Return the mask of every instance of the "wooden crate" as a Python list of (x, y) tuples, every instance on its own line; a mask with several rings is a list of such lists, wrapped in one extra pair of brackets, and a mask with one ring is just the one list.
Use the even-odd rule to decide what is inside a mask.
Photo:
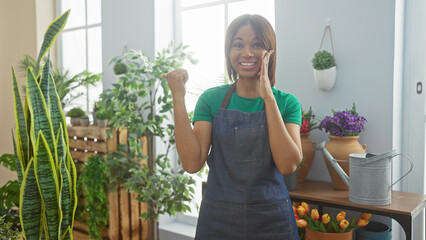
[[(147, 211), (147, 204), (137, 202), (135, 193), (130, 193), (118, 186), (117, 191), (108, 193), (109, 211), (109, 216), (108, 227), (101, 232), (103, 239), (118, 240), (144, 240), (148, 239), (148, 223), (138, 218), (142, 213)], [(107, 134), (108, 128), (100, 128), (97, 126), (90, 126), (86, 127), (80, 126), (68, 126), (69, 145), (72, 158), (76, 164), (77, 168), (81, 168), (85, 161), (92, 155), (97, 154), (103, 156), (116, 150), (119, 143), (123, 144), (127, 144), (127, 130), (114, 131), (112, 138), (107, 138)], [(88, 226), (76, 220), (74, 224), (73, 235), (76, 240), (83, 240), (88, 239)], [(142, 139), (144, 148), (143, 150), (146, 155), (147, 152), (146, 143), (146, 139)]]

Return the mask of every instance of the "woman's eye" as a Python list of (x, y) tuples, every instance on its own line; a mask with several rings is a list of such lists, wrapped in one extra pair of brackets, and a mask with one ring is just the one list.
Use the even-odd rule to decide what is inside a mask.
[(232, 46), (235, 48), (242, 48), (242, 44), (238, 43), (236, 43)]
[(253, 45), (253, 48), (263, 48), (262, 44), (258, 43), (257, 43)]

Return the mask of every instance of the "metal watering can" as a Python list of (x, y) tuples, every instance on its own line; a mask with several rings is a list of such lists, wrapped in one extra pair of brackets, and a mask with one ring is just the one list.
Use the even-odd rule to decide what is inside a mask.
[[(360, 153), (355, 153), (349, 154), (349, 171), (350, 179), (337, 162), (340, 161), (348, 161), (346, 160), (337, 160), (332, 157), (325, 147), (325, 142), (322, 142), (316, 146), (322, 151), (324, 155), (343, 181), (349, 187), (349, 200), (355, 203), (366, 205), (387, 205), (391, 203), (391, 196), (392, 186), (398, 182), (412, 171), (413, 167), (413, 162), (409, 157), (401, 154), (397, 154), (394, 150), (382, 154)], [(408, 159), (411, 165), (409, 171), (392, 184), (392, 158), (399, 155), (400, 155)]]

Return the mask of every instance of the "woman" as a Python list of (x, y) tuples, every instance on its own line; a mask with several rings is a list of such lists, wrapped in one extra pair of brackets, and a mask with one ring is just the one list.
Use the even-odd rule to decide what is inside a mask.
[(228, 77), (235, 83), (208, 89), (199, 97), (194, 114), (194, 128), (191, 128), (184, 102), (185, 89), (184, 85), (188, 78), (187, 72), (182, 68), (163, 75), (167, 80), (173, 96), (176, 146), (185, 171), (192, 173), (198, 172), (203, 166), (206, 160), (210, 168), (205, 192), (200, 210), (196, 234), (196, 239), (254, 239), (259, 240), (298, 239), (297, 229), (290, 199), (282, 176), (293, 173), (302, 158), (300, 135), (301, 111), (299, 102), (293, 95), (282, 92), (273, 87), (275, 82), (276, 38), (272, 27), (266, 19), (258, 15), (242, 15), (233, 21), (228, 28), (225, 41), (225, 51)]

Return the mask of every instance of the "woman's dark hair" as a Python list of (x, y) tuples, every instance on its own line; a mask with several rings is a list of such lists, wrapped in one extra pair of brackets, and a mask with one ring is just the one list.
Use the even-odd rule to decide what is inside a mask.
[(268, 66), (268, 75), (271, 85), (274, 86), (275, 82), (276, 60), (276, 36), (274, 31), (270, 23), (263, 16), (257, 15), (246, 14), (238, 17), (232, 21), (227, 30), (225, 38), (225, 51), (227, 71), (228, 76), (231, 81), (236, 81), (238, 77), (238, 74), (232, 66), (230, 58), (230, 53), (234, 37), (239, 29), (244, 25), (249, 24), (253, 29), (258, 39), (264, 48), (268, 51), (273, 49), (274, 51), (271, 55)]

